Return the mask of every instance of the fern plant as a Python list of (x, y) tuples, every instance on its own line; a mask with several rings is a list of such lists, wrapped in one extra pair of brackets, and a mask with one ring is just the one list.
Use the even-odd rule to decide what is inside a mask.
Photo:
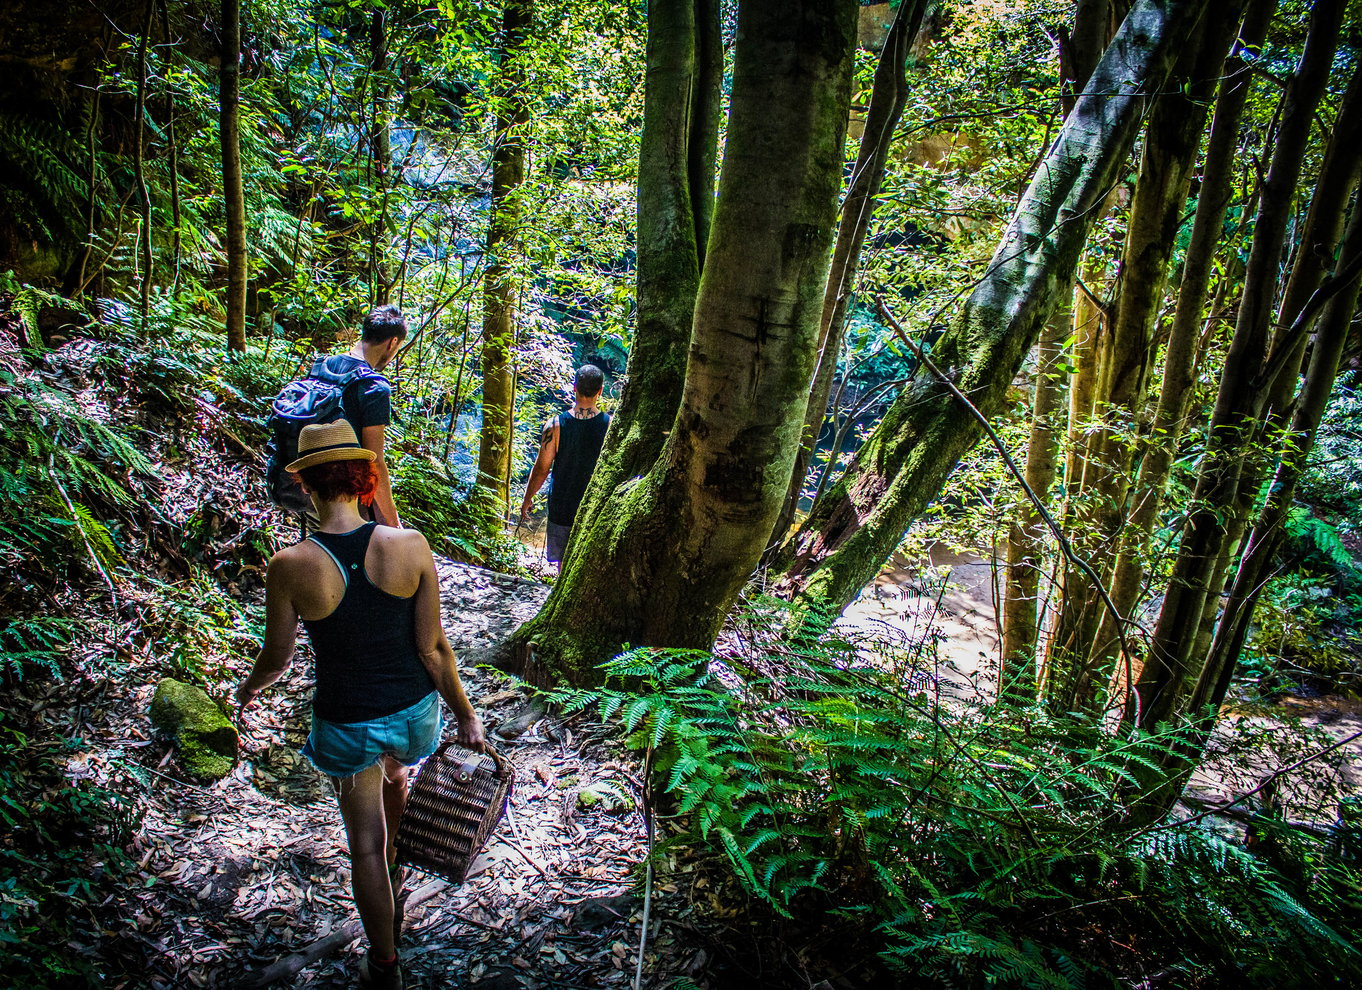
[(881, 963), (926, 985), (1074, 987), (1116, 983), (1154, 962), (1185, 972), (1187, 985), (1222, 973), (1291, 984), (1325, 964), (1361, 975), (1351, 930), (1333, 927), (1312, 888), (1295, 889), (1280, 872), (1198, 823), (1151, 832), (1122, 827), (1124, 799), (1140, 766), (1154, 767), (1176, 736), (1115, 737), (1097, 723), (955, 701), (939, 703), (923, 692), (909, 693), (887, 663), (858, 645), (827, 637), (800, 650), (772, 642), (767, 652), (735, 657), (654, 648), (630, 651), (606, 663), (606, 689), (552, 692), (551, 699), (571, 712), (592, 709), (621, 728), (632, 747), (651, 752), (659, 786), (670, 802), (670, 844), (709, 849), (749, 893), (781, 916), (821, 915), (830, 905), (852, 938), (870, 924)]

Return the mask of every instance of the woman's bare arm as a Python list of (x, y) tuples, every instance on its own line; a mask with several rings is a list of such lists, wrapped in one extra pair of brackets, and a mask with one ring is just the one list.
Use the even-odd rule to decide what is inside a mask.
[(251, 672), (236, 690), (235, 697), (238, 704), (244, 707), (265, 687), (275, 682), (287, 669), (295, 654), (299, 616), (293, 601), (290, 580), (293, 573), (290, 560), (277, 553), (270, 561), (266, 573), (266, 621), (264, 641)]
[(432, 555), (423, 537), (413, 531), (407, 531), (420, 538), (420, 551), (424, 556), (416, 605), (416, 642), (419, 655), (437, 689), (452, 711), (458, 727), (457, 739), (471, 748), (479, 748), (486, 743), (483, 727), (465, 692), (459, 675), (456, 657), (441, 626), (439, 588)]

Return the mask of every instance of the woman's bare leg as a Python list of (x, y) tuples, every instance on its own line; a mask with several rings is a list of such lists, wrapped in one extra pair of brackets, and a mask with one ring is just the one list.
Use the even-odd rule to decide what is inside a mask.
[(388, 840), (385, 813), (383, 766), (376, 764), (350, 778), (342, 780), (338, 786), (338, 799), (347, 834), (352, 864), (352, 885), (355, 902), (369, 943), (372, 956), (379, 960), (391, 959), (395, 954), (393, 931), (394, 904), (387, 869)]
[(408, 796), (408, 768), (400, 762), (385, 755), (383, 759), (384, 780), (382, 790), (382, 796), (387, 838), (386, 861), (389, 865), (395, 864), (397, 855), (395, 840), (397, 827)]

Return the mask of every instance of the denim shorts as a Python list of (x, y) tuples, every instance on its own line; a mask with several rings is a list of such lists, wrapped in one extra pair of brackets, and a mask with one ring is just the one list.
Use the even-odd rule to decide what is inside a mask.
[(354, 723), (333, 723), (313, 716), (311, 733), (301, 751), (321, 772), (331, 777), (344, 778), (358, 773), (377, 763), (385, 754), (410, 767), (433, 753), (442, 735), (443, 724), (439, 694), (433, 691), (424, 699), (396, 713), (376, 719)]

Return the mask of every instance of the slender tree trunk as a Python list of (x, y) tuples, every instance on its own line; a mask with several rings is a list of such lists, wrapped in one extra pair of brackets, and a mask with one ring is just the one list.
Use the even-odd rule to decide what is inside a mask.
[[(1147, 446), (1141, 460), (1128, 526), (1129, 534), (1116, 561), (1109, 595), (1119, 615), (1128, 617), (1137, 602), (1144, 579), (1143, 552), (1153, 529), (1178, 445), (1184, 431), (1194, 384), (1202, 322), (1211, 273), (1233, 189), (1235, 154), (1240, 138), (1240, 122), (1253, 77), (1242, 59), (1236, 56), (1227, 64), (1204, 159), (1195, 216), (1186, 253), (1165, 354), (1160, 393)], [(1253, 51), (1261, 47), (1276, 0), (1254, 0), (1245, 18), (1239, 42), (1244, 50)], [(1120, 637), (1115, 618), (1105, 611), (1094, 644), (1093, 663), (1100, 672), (1113, 668), (1120, 650)]]
[(223, 0), (221, 8), (223, 37), (222, 42), (220, 88), (220, 131), (226, 223), (227, 287), (226, 336), (228, 351), (244, 352), (246, 348), (245, 321), (247, 278), (248, 274), (245, 211), (239, 136), (240, 45), (240, 0)]
[[(171, 248), (172, 278), (172, 289), (178, 288), (180, 273), (182, 239), (181, 228), (181, 213), (178, 146), (175, 125), (176, 107), (170, 69), (167, 63), (164, 85), (167, 139), (167, 148), (169, 156), (170, 189), (172, 217), (172, 244)], [(157, 0), (168, 52), (175, 47), (166, 0)]]
[(1200, 674), (1201, 663), (1194, 653), (1205, 609), (1217, 607), (1210, 594), (1227, 535), (1223, 517), (1239, 497), (1245, 443), (1253, 437), (1266, 395), (1260, 378), (1267, 352), (1273, 302), (1286, 229), (1314, 113), (1323, 94), (1342, 19), (1343, 0), (1319, 0), (1312, 9), (1310, 31), (1301, 60), (1286, 93), (1281, 125), (1257, 215), (1243, 294), (1211, 424), (1206, 453), (1146, 662), (1137, 683), (1139, 727), (1148, 731), (1182, 712), (1188, 690)]
[[(1147, 100), (1163, 85), (1177, 52), (1204, 9), (1204, 0), (1143, 0), (1132, 8), (1023, 198), (984, 277), (967, 302), (960, 317), (933, 347), (934, 361), (985, 416), (996, 415), (1024, 357), (1051, 313), (1074, 268), (1093, 214), (1131, 152)], [(792, 562), (781, 586), (810, 606), (820, 602), (838, 609), (852, 599), (889, 556), (910, 522), (939, 490), (962, 455), (982, 436), (982, 430), (949, 390), (924, 367), (898, 397), (837, 484), (824, 497), (786, 548)]]
[(507, 0), (503, 15), (500, 78), (495, 94), (496, 130), (492, 155), (492, 189), (486, 251), (489, 260), (485, 273), (481, 368), (483, 380), (482, 419), (478, 463), (479, 485), (488, 493), (499, 516), (506, 516), (509, 499), (508, 479), (514, 428), (514, 376), (512, 364), (515, 341), (515, 305), (519, 292), (513, 264), (521, 211), (519, 195), (525, 172), (525, 133), (530, 119), (525, 90), (526, 83), (522, 52), (532, 26), (531, 0)]
[[(1102, 408), (1101, 427), (1092, 435), (1090, 531), (1085, 542), (1089, 559), (1110, 559), (1125, 518), (1134, 447), (1124, 438), (1137, 435), (1136, 420), (1146, 406), (1147, 382), (1155, 354), (1155, 326), (1163, 300), (1166, 275), (1184, 210), (1206, 116), (1238, 19), (1238, 9), (1218, 9), (1216, 17), (1203, 22), (1185, 51), (1173, 78), (1184, 83), (1161, 96), (1150, 116), (1122, 259), (1120, 290), (1099, 374), (1097, 404)], [(1103, 695), (1112, 672), (1107, 663), (1092, 663), (1094, 639), (1105, 608), (1099, 592), (1077, 568), (1070, 566), (1065, 577), (1065, 599), (1050, 652), (1046, 702), (1059, 711), (1090, 709)]]
[(370, 24), (372, 99), (370, 129), (371, 177), (373, 186), (380, 198), (379, 216), (371, 223), (369, 233), (370, 294), (373, 306), (383, 305), (389, 301), (392, 284), (383, 273), (391, 191), (391, 151), (388, 110), (389, 85), (382, 77), (387, 68), (388, 36), (385, 10), (372, 12)]
[(147, 0), (142, 30), (137, 51), (137, 79), (135, 121), (136, 137), (134, 149), (134, 172), (141, 208), (141, 224), (138, 241), (141, 260), (141, 280), (139, 300), (139, 327), (142, 334), (147, 331), (153, 274), (152, 225), (152, 211), (150, 195), (145, 173), (147, 62), (147, 55), (153, 28), (155, 7), (153, 0)]
[(1359, 299), (1358, 267), (1362, 265), (1362, 204), (1356, 201), (1334, 272), (1341, 289), (1325, 304), (1315, 335), (1302, 391), (1297, 399), (1287, 440), (1266, 502), (1249, 537), (1209, 657), (1191, 699), (1191, 711), (1217, 711), (1225, 697), (1245, 641), (1255, 605), (1270, 576), (1270, 568), (1283, 539), (1284, 524), (1293, 504), (1297, 485), (1304, 470), (1333, 387)]
[[(1042, 553), (1044, 530), (1038, 509), (1027, 499), (1008, 529), (1006, 574), (1002, 601), (1003, 621), (998, 682), (999, 695), (1021, 704), (1035, 700), (1037, 686), (1039, 581), (1044, 564)], [(1068, 376), (1057, 367), (1074, 324), (1073, 285), (1059, 291), (1059, 302), (1038, 342), (1036, 378), (1025, 473), (1027, 484), (1038, 497), (1045, 498), (1057, 475), (1060, 431), (1057, 421), (1065, 396)], [(1110, 0), (1079, 0), (1072, 34), (1060, 37), (1061, 107), (1066, 118), (1090, 77), (1109, 38)]]
[(701, 648), (711, 646), (730, 605), (754, 569), (785, 494), (812, 376), (842, 168), (857, 10), (853, 0), (745, 0), (740, 9), (724, 165), (695, 308), (685, 384), (677, 416), (659, 458), (645, 476), (620, 483), (575, 542), (541, 614), (516, 633), (515, 643), (527, 648), (510, 660), (533, 678), (563, 677), (584, 683), (600, 676), (596, 666), (626, 643)]
[(638, 176), (637, 322), (620, 407), (615, 413), (590, 486), (573, 525), (576, 531), (589, 530), (597, 512), (622, 481), (645, 474), (654, 464), (676, 416), (685, 376), (687, 349), (713, 209), (723, 62), (718, 0), (650, 0), (644, 118)]
[(900, 5), (887, 35), (875, 73), (861, 143), (842, 206), (841, 217), (824, 298), (818, 345), (819, 360), (813, 379), (801, 437), (786, 497), (769, 542), (773, 549), (785, 540), (795, 517), (810, 462), (826, 418), (828, 401), (841, 347), (841, 341), (862, 249), (875, 210), (875, 201), (884, 177), (888, 153), (907, 98), (905, 64), (929, 0), (906, 0)]
[[(1038, 640), (1039, 577), (1044, 566), (1042, 548), (1046, 531), (1037, 508), (1027, 499), (1009, 527), (1005, 585), (1003, 595), (1003, 632), (1000, 649), (999, 698), (1025, 704), (1035, 700), (1037, 688), (1036, 651)], [(1073, 327), (1072, 290), (1059, 289), (1060, 300), (1038, 343), (1036, 379), (1025, 469), (1026, 483), (1038, 497), (1044, 499), (1057, 476), (1060, 428), (1058, 420), (1063, 407), (1067, 374), (1057, 367), (1064, 352), (1064, 344)]]

